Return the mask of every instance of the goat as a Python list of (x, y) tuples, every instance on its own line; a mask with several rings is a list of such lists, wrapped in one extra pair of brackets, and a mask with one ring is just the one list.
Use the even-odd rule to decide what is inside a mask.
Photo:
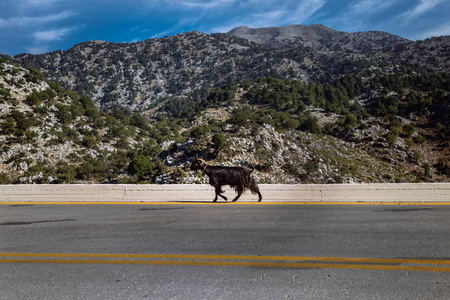
[(221, 194), (225, 192), (221, 189), (223, 185), (228, 185), (233, 188), (235, 188), (237, 195), (233, 200), (233, 202), (237, 201), (246, 189), (248, 189), (254, 194), (258, 194), (259, 198), (258, 203), (263, 199), (257, 184), (251, 174), (254, 168), (248, 169), (241, 167), (209, 166), (204, 160), (196, 158), (192, 163), (190, 169), (193, 171), (200, 170), (209, 177), (209, 184), (215, 187), (215, 197), (213, 202), (216, 202), (219, 196), (227, 201), (227, 197)]

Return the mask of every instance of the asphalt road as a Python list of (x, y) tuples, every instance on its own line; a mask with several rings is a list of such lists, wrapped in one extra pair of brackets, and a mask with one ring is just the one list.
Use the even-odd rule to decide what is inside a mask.
[(282, 205), (236, 204), (214, 205), (195, 204), (83, 205), (46, 205), (34, 204), (20, 205), (12, 203), (0, 205), (0, 299), (264, 299), (450, 299), (450, 205)]

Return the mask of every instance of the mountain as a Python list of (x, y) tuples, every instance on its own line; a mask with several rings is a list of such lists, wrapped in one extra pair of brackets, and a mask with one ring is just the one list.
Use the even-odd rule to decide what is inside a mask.
[(364, 53), (370, 51), (381, 50), (385, 48), (409, 42), (409, 40), (385, 32), (375, 31), (350, 33), (337, 31), (322, 25), (312, 25), (308, 26), (302, 25), (288, 25), (290, 26), (261, 28), (254, 29), (247, 26), (237, 27), (226, 34), (252, 41), (260, 44), (277, 48), (305, 46), (320, 47), (335, 51), (354, 51), (360, 53)]
[(450, 36), (431, 37), (423, 41), (420, 41), (400, 44), (387, 48), (380, 52), (380, 60), (390, 61), (395, 63), (419, 66), (425, 69), (432, 71), (449, 72), (450, 70)]
[(343, 75), (362, 71), (372, 66), (391, 64), (412, 64), (434, 71), (449, 71), (448, 38), (436, 38), (429, 41), (436, 53), (440, 53), (439, 58), (432, 54), (422, 53), (423, 42), (411, 42), (396, 36), (376, 31), (352, 33), (339, 32), (321, 25), (304, 26), (294, 25), (278, 28), (251, 29), (247, 27), (239, 27), (226, 34), (205, 34), (193, 31), (159, 39), (152, 39), (140, 42), (118, 44), (99, 41), (84, 42), (64, 51), (56, 51), (38, 55), (25, 54), (14, 56), (13, 61), (24, 66), (30, 66), (43, 72), (47, 78), (81, 94), (89, 94), (98, 108), (109, 108), (117, 106), (125, 106), (134, 111), (151, 111), (169, 98), (182, 97), (197, 101), (211, 89), (235, 81), (265, 77), (301, 79), (306, 82), (330, 82)]
[(123, 105), (137, 111), (148, 110), (159, 100), (175, 96), (185, 96), (191, 92), (202, 93), (203, 89), (235, 80), (248, 76), (265, 76), (277, 68), (283, 68), (279, 58), (269, 58), (270, 64), (260, 61), (260, 57), (267, 55), (262, 47), (247, 41), (222, 34), (208, 35), (197, 32), (189, 32), (161, 39), (153, 39), (135, 43), (117, 44), (99, 41), (92, 41), (79, 44), (66, 51), (57, 51), (40, 55), (31, 55), (27, 54), (16, 56), (13, 61), (41, 70), (48, 78), (76, 91), (90, 95), (98, 107), (104, 108)]
[(125, 183), (181, 183), (206, 182), (207, 178), (189, 171), (189, 164), (194, 156), (204, 157), (216, 164), (254, 166), (256, 179), (262, 183), (300, 183), (449, 181), (450, 171), (450, 90), (449, 37), (438, 37), (416, 42), (379, 32), (343, 33), (318, 25), (262, 29), (237, 28), (228, 34), (205, 34), (194, 31), (160, 39), (118, 44), (101, 41), (84, 42), (64, 51), (56, 51), (38, 55), (24, 54), (0, 59), (0, 183), (120, 182)]
[(324, 183), (449, 181), (450, 167), (448, 140), (450, 136), (450, 94), (448, 90), (450, 79), (449, 73), (431, 74), (400, 66), (393, 68), (372, 68), (361, 75), (355, 74), (348, 75), (331, 84), (305, 83), (300, 80), (265, 78), (236, 82), (210, 91), (200, 102), (185, 106), (182, 98), (171, 99), (161, 107), (165, 111), (150, 124), (141, 114), (132, 113), (128, 108), (99, 111), (88, 96), (80, 96), (44, 78), (43, 74), (33, 68), (25, 68), (0, 60), (0, 183), (83, 183), (87, 182), (156, 183), (182, 183), (207, 182), (207, 178), (188, 170), (193, 157), (202, 157), (214, 164), (255, 166), (254, 176), (260, 183)]

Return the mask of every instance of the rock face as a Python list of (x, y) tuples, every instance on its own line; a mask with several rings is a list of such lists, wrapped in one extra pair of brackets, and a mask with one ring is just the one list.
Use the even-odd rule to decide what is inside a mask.
[(313, 25), (309, 26), (301, 25), (291, 25), (283, 27), (276, 27), (260, 28), (256, 29), (244, 26), (236, 28), (226, 33), (233, 36), (246, 39), (257, 43), (277, 48), (288, 47), (308, 46), (315, 47), (323, 47), (335, 51), (349, 50), (362, 53), (369, 51), (379, 50), (399, 44), (410, 42), (409, 40), (387, 33), (378, 31), (374, 31), (350, 33), (337, 31), (322, 25)]

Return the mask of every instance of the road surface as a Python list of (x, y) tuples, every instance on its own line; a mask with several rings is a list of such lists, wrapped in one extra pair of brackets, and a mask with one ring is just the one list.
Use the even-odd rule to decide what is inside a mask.
[(339, 299), (450, 299), (450, 205), (360, 205), (248, 204), (218, 204), (195, 203), (167, 204), (153, 203), (126, 205), (98, 204), (78, 205), (18, 204), (12, 203), (0, 205), (0, 299)]

